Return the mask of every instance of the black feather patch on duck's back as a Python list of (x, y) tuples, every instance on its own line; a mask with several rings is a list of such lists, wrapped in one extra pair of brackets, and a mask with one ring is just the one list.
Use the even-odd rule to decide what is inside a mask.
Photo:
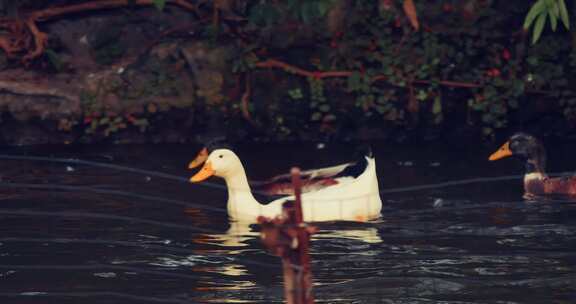
[[(302, 171), (301, 177), (303, 193), (319, 190), (339, 183), (337, 179), (345, 177), (356, 178), (362, 174), (366, 169), (368, 165), (368, 161), (364, 155), (356, 162), (332, 167), (313, 170), (308, 170)], [(292, 195), (294, 191), (290, 175), (285, 174), (283, 175), (277, 176), (266, 182), (256, 183), (252, 184), (256, 190), (257, 190), (270, 195)], [(372, 151), (368, 151), (370, 156)]]
[(374, 158), (374, 156), (371, 147), (368, 145), (360, 145), (356, 150), (356, 156), (358, 159), (356, 162), (352, 163), (339, 173), (333, 177), (335, 178), (342, 177), (351, 177), (356, 178), (362, 174), (366, 169), (368, 165), (368, 161), (367, 158)]
[[(273, 178), (273, 179), (267, 182), (255, 183), (252, 184), (256, 190), (271, 195), (294, 195), (294, 187), (292, 183), (291, 176), (287, 175), (282, 175), (282, 176)], [(338, 182), (333, 175), (329, 176), (324, 175), (314, 176), (309, 172), (301, 176), (302, 193), (305, 193), (319, 190), (328, 186), (338, 184)]]
[(346, 167), (341, 172), (334, 176), (334, 178), (345, 177), (351, 177), (356, 178), (362, 174), (366, 169), (368, 165), (368, 161), (365, 157), (361, 157), (363, 158), (361, 159), (356, 162), (352, 163)]

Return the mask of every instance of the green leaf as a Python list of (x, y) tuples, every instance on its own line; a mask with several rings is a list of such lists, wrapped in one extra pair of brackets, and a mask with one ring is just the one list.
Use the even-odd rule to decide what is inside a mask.
[(263, 5), (259, 4), (260, 5), (254, 5), (250, 10), (248, 15), (248, 19), (251, 23), (256, 24), (261, 24), (263, 19)]
[(303, 98), (303, 96), (302, 92), (300, 88), (296, 88), (292, 90), (291, 90), (288, 92), (291, 98), (295, 99), (299, 99)]
[(490, 113), (497, 114), (504, 114), (506, 113), (506, 109), (503, 105), (499, 104), (492, 104), (489, 109)]
[(526, 59), (527, 63), (533, 66), (537, 66), (539, 63), (539, 58), (535, 56), (531, 56)]
[(551, 9), (552, 13), (556, 18), (560, 17), (559, 6), (558, 0), (555, 0), (553, 4)]
[(359, 72), (353, 72), (348, 78), (348, 83), (347, 81), (349, 91), (355, 91), (359, 89), (361, 85), (361, 76)]
[(333, 1), (318, 1), (317, 4), (317, 9), (319, 13), (320, 17), (322, 17), (326, 15), (330, 10), (334, 4)]
[(264, 23), (268, 25), (273, 24), (280, 20), (281, 16), (276, 6), (269, 4), (271, 5), (267, 5), (263, 6), (262, 11), (262, 16)]
[(555, 12), (554, 14), (554, 9), (550, 9), (548, 10), (548, 14), (550, 17), (551, 27), (553, 31), (556, 31), (558, 23), (558, 17)]
[(166, 0), (153, 0), (153, 3), (156, 8), (160, 11), (164, 11), (162, 10), (164, 9), (166, 4)]
[(494, 121), (494, 117), (490, 113), (486, 113), (482, 115), (482, 121), (487, 124), (489, 124), (493, 122)]
[(535, 44), (539, 39), (541, 35), (547, 18), (547, 14), (543, 14), (539, 15), (534, 27), (532, 39), (532, 44)]
[(485, 101), (491, 99), (499, 94), (498, 90), (495, 87), (491, 86), (486, 86), (484, 89), (484, 93), (483, 93)]
[(318, 112), (316, 112), (312, 114), (311, 119), (313, 121), (319, 121), (322, 117), (322, 113)]
[(547, 11), (548, 11), (552, 10), (555, 4), (556, 4), (556, 0), (544, 0), (545, 2), (545, 6)]
[(558, 2), (559, 14), (562, 22), (567, 29), (570, 29), (570, 24), (567, 9), (564, 0), (557, 0)]
[(508, 85), (508, 83), (501, 78), (498, 77), (493, 79), (493, 85), (496, 87), (507, 87)]
[(319, 14), (317, 3), (316, 3), (312, 1), (310, 1), (302, 3), (300, 12), (300, 16), (303, 22), (306, 23), (311, 23)]
[(434, 100), (434, 103), (432, 109), (432, 113), (436, 115), (440, 114), (442, 111), (442, 105), (441, 98), (438, 96), (436, 96)]
[(509, 99), (508, 101), (508, 105), (512, 108), (514, 109), (518, 108), (518, 101), (515, 99)]
[(531, 26), (537, 16), (541, 16), (543, 12), (544, 12), (546, 7), (545, 4), (545, 0), (539, 0), (532, 6), (526, 17), (524, 22), (523, 27), (526, 30)]
[(420, 101), (424, 101), (428, 96), (428, 93), (427, 92), (423, 90), (419, 90), (416, 96), (416, 99)]
[(286, 4), (287, 9), (290, 11), (295, 10), (299, 2), (299, 0), (286, 0), (285, 4)]
[(474, 103), (472, 106), (473, 110), (478, 111), (485, 111), (487, 107), (487, 103), (483, 102), (477, 102), (479, 103)]
[(318, 109), (322, 112), (329, 112), (330, 110), (330, 106), (327, 104), (324, 104), (320, 105)]
[(525, 84), (524, 82), (520, 80), (517, 80), (513, 82), (512, 89), (512, 95), (515, 96), (521, 96), (523, 93), (524, 95), (525, 88)]

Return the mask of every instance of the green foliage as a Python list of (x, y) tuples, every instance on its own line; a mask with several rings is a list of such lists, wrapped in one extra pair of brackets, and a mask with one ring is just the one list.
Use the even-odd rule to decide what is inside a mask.
[[(418, 126), (440, 128), (454, 123), (450, 116), (456, 111), (467, 114), (466, 123), (489, 137), (512, 123), (514, 115), (536, 103), (559, 105), (558, 111), (570, 123), (576, 122), (576, 92), (573, 88), (576, 74), (576, 54), (566, 34), (557, 29), (570, 29), (570, 22), (565, 0), (464, 1), (474, 7), (450, 0), (416, 2), (421, 29), (416, 31), (407, 19), (400, 1), (339, 0), (262, 0), (256, 1), (238, 0), (227, 2), (231, 7), (213, 7), (218, 1), (203, 2), (199, 9), (198, 24), (194, 26), (194, 38), (229, 47), (231, 55), (221, 73), (229, 78), (222, 80), (222, 95), (232, 92), (219, 103), (211, 103), (206, 96), (197, 95), (204, 103), (194, 105), (217, 108), (226, 115), (250, 119), (267, 131), (290, 135), (300, 129), (323, 134), (334, 134), (352, 121), (359, 126), (368, 125), (409, 129)], [(171, 96), (178, 91), (178, 78), (159, 65), (138, 75), (124, 74), (123, 78), (129, 83), (144, 79), (139, 85), (108, 85), (105, 90), (131, 102), (147, 97)], [(123, 55), (122, 27), (118, 26), (98, 35), (91, 45), (98, 62), (109, 64)], [(111, 117), (89, 121), (94, 130), (110, 134), (119, 130), (122, 123), (146, 130), (151, 113), (128, 120), (120, 112), (121, 121)], [(85, 96), (87, 114), (99, 113), (104, 117), (104, 109), (92, 109), (89, 105), (102, 95)], [(244, 79), (252, 79), (248, 105), (239, 100), (247, 90)], [(514, 31), (523, 23), (524, 29), (531, 30), (530, 42)], [(47, 59), (54, 67), (58, 66), (58, 55), (47, 52)], [(263, 65), (269, 58), (286, 65), (267, 66)], [(167, 1), (155, 0), (154, 5), (162, 11)], [(196, 77), (209, 77), (201, 72)], [(266, 85), (259, 84), (262, 79), (267, 80)], [(543, 35), (548, 26), (552, 31)], [(246, 118), (246, 109), (252, 117)]]
[(317, 122), (322, 121), (325, 116), (330, 115), (331, 108), (324, 93), (324, 84), (322, 80), (313, 78), (308, 78), (310, 95), (310, 107), (313, 111), (310, 121)]
[(533, 24), (534, 26), (532, 34), (532, 44), (536, 43), (539, 39), (541, 35), (547, 20), (550, 20), (551, 30), (557, 31), (558, 19), (560, 19), (566, 29), (570, 29), (570, 25), (569, 18), (565, 2), (564, 0), (537, 0), (532, 6), (525, 19), (523, 27), (527, 31)]
[(304, 23), (309, 24), (317, 21), (321, 18), (325, 17), (326, 15), (338, 0), (316, 0), (312, 1), (294, 0), (289, 0), (281, 2), (268, 0), (269, 1), (264, 0), (259, 2), (260, 3), (251, 6), (248, 12), (248, 20), (253, 24), (259, 26), (267, 26), (284, 22), (289, 19), (293, 18)]
[[(567, 66), (576, 66), (576, 53), (570, 50), (569, 41), (561, 36), (541, 35), (548, 22), (555, 32), (560, 21), (569, 30), (570, 24), (564, 0), (537, 0), (529, 10), (530, 3), (518, 0), (510, 2), (484, 2), (490, 5), (476, 7), (476, 11), (470, 12), (450, 1), (427, 3), (426, 10), (419, 10), (419, 17), (425, 30), (413, 31), (400, 5), (383, 6), (377, 1), (303, 1), (293, 0), (280, 2), (264, 0), (247, 4), (245, 12), (249, 22), (245, 27), (252, 37), (243, 41), (233, 61), (233, 72), (241, 73), (257, 70), (257, 62), (270, 58), (278, 58), (292, 66), (316, 72), (349, 71), (348, 77), (336, 78), (307, 77), (308, 88), (290, 86), (280, 93), (294, 101), (308, 100), (305, 123), (318, 126), (321, 133), (335, 128), (325, 128), (327, 122), (334, 126), (344, 122), (344, 117), (359, 114), (364, 122), (392, 123), (398, 126), (406, 126), (415, 122), (439, 127), (446, 122), (450, 109), (463, 102), (468, 109), (468, 124), (479, 129), (487, 136), (493, 136), (496, 130), (508, 127), (510, 115), (524, 106), (531, 92), (572, 92), (567, 79), (571, 70)], [(525, 29), (533, 28), (532, 41), (547, 40), (529, 49), (521, 37), (514, 37), (509, 24), (518, 24), (523, 18)], [(303, 77), (295, 68), (288, 66), (284, 69), (286, 78)], [(283, 115), (276, 114), (276, 123), (286, 126), (287, 121)], [(563, 110), (566, 119), (574, 119), (574, 110)], [(576, 99), (576, 94), (566, 93), (556, 98)], [(313, 47), (302, 50), (302, 41), (311, 41)], [(539, 93), (540, 97), (548, 98), (548, 93)], [(459, 85), (455, 94), (450, 88)]]
[(88, 115), (84, 117), (83, 126), (84, 124), (84, 133), (89, 136), (99, 134), (108, 137), (122, 130), (132, 127), (137, 128), (141, 132), (147, 131), (149, 124), (148, 118), (137, 118), (130, 114), (127, 114), (123, 116), (112, 116), (96, 117)]

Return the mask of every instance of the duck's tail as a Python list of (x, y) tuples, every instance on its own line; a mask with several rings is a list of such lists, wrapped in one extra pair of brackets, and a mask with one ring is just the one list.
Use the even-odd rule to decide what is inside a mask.
[(370, 145), (364, 144), (357, 147), (355, 154), (356, 162), (351, 163), (334, 177), (343, 177), (347, 176), (356, 178), (364, 172), (368, 166), (368, 162), (367, 158), (374, 159), (374, 154)]

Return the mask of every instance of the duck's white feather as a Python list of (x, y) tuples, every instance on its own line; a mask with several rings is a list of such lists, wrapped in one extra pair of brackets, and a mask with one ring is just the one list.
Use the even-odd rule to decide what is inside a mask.
[[(327, 221), (340, 220), (363, 221), (376, 218), (380, 215), (381, 207), (381, 203), (375, 169), (375, 160), (367, 157), (368, 165), (365, 170), (361, 175), (356, 178), (349, 177), (339, 178), (339, 183), (314, 192), (304, 193), (302, 197), (303, 213), (305, 221)], [(270, 217), (280, 215), (283, 203), (294, 198), (293, 196), (278, 199), (265, 206), (260, 205), (257, 210), (248, 213), (253, 214), (261, 212), (261, 214)], [(237, 209), (240, 213), (236, 217), (242, 218), (242, 212), (244, 208), (239, 205)], [(239, 199), (238, 203), (243, 204)]]
[[(302, 194), (302, 199), (304, 220), (309, 222), (314, 221), (334, 221), (338, 220), (363, 221), (379, 218), (382, 205), (380, 197), (376, 172), (376, 166), (374, 158), (366, 157), (367, 164), (365, 170), (358, 177), (341, 177), (337, 179), (338, 183), (316, 191)], [(228, 190), (228, 202), (227, 206), (229, 215), (233, 220), (245, 222), (256, 222), (259, 215), (272, 218), (281, 215), (283, 203), (294, 198), (292, 195), (271, 202), (265, 205), (259, 203), (252, 195), (244, 169), (239, 159), (232, 151), (222, 149), (213, 151), (208, 159), (212, 159), (215, 174), (225, 179)], [(213, 156), (213, 154), (220, 156), (224, 154), (224, 157)]]

